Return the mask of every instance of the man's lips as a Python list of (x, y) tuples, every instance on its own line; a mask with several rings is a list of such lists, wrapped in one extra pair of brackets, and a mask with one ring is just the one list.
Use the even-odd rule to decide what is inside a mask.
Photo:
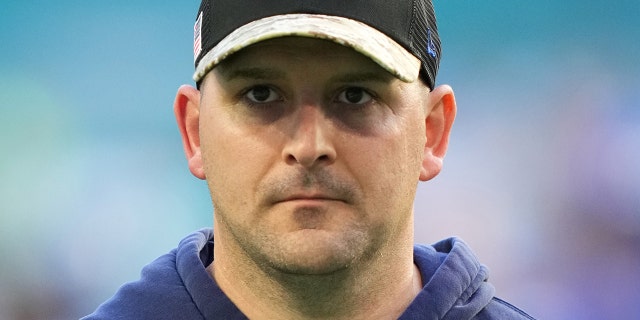
[(344, 202), (344, 200), (330, 195), (324, 194), (317, 194), (296, 194), (284, 197), (275, 201), (276, 203), (291, 202), (306, 202), (304, 201), (311, 202), (334, 201)]
[(265, 180), (258, 190), (260, 195), (263, 200), (263, 204), (268, 206), (281, 203), (290, 202), (306, 202), (312, 205), (316, 205), (322, 202), (341, 202), (345, 204), (354, 204), (358, 194), (357, 192), (356, 184), (347, 179), (338, 177), (327, 170), (318, 170), (312, 171), (302, 170), (291, 172), (284, 176)]

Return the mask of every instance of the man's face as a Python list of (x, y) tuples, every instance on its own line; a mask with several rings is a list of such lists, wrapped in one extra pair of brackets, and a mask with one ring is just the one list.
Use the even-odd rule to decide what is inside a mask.
[(289, 273), (322, 274), (336, 271), (370, 259), (393, 248), (400, 236), (412, 232), (412, 207), (425, 149), (425, 118), (428, 111), (428, 90), (422, 83), (402, 83), (369, 59), (353, 50), (327, 41), (290, 37), (265, 41), (240, 51), (212, 70), (203, 83), (200, 110), (200, 142), (205, 173), (214, 205), (217, 237), (237, 249), (236, 253), (265, 267)]

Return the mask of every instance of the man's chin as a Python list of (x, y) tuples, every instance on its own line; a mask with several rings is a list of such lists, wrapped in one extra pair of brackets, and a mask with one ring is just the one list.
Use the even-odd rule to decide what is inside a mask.
[(362, 259), (367, 247), (366, 237), (360, 235), (356, 236), (357, 231), (346, 236), (322, 230), (308, 229), (303, 229), (283, 235), (278, 241), (276, 252), (264, 252), (274, 270), (283, 274), (294, 275), (328, 275), (348, 269), (357, 261)]

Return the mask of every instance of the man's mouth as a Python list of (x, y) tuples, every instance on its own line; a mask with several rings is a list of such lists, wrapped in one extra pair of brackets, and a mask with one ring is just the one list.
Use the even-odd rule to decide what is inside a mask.
[(297, 202), (295, 201), (304, 202), (311, 202), (334, 201), (343, 201), (343, 200), (333, 196), (322, 193), (295, 193), (297, 194), (290, 195), (276, 201), (277, 203), (282, 202)]

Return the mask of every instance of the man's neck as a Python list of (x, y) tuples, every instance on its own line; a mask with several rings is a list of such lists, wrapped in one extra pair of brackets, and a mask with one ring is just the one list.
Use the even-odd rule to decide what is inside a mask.
[(319, 275), (295, 275), (282, 273), (274, 270), (265, 271), (249, 261), (243, 261), (226, 254), (223, 243), (215, 243), (215, 260), (207, 269), (223, 291), (238, 308), (251, 319), (295, 319), (316, 318), (345, 319), (383, 319), (398, 318), (420, 291), (422, 287), (420, 273), (413, 263), (413, 249), (412, 240), (406, 239), (400, 247), (398, 242), (393, 243), (400, 248), (388, 248), (379, 254), (374, 259), (331, 274)]

